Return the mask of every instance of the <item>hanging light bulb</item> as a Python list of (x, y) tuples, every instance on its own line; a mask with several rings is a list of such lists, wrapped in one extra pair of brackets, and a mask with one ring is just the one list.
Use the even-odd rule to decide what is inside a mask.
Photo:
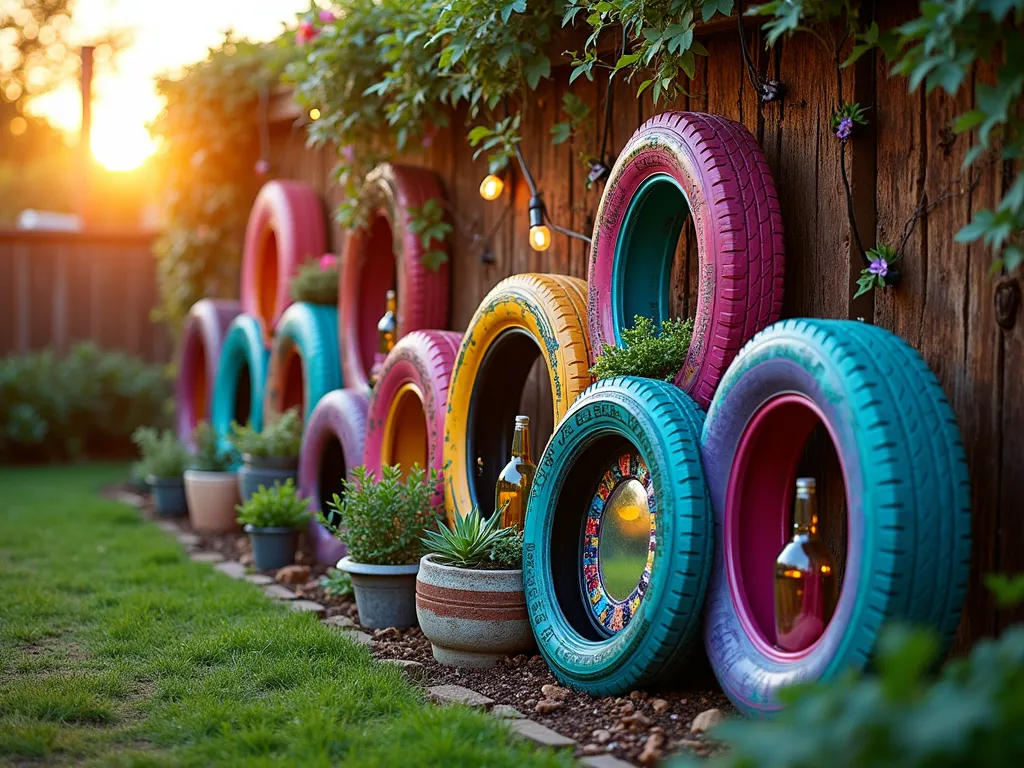
[(482, 181), (479, 188), (480, 194), (483, 199), (489, 201), (496, 200), (502, 193), (504, 186), (504, 182), (501, 177), (493, 174), (488, 174)]
[(530, 225), (529, 240), (531, 247), (536, 251), (545, 251), (551, 246), (551, 230), (544, 223), (544, 205), (538, 195), (530, 198), (529, 207), (529, 221)]
[(315, 107), (309, 110), (309, 116), (310, 120), (314, 121), (318, 120), (321, 116), (321, 111)]

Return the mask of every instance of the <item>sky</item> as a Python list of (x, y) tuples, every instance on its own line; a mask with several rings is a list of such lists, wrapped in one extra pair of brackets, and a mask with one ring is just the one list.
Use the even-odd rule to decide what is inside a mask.
[[(145, 127), (163, 108), (156, 92), (154, 78), (205, 58), (209, 48), (218, 44), (227, 28), (256, 42), (271, 39), (280, 34), (283, 22), (293, 23), (296, 14), (309, 8), (309, 0), (79, 0), (74, 4), (71, 39), (78, 44), (87, 44), (112, 29), (124, 30), (130, 34), (130, 42), (112, 64), (99, 63), (94, 81), (93, 129), (92, 150), (98, 161), (114, 170), (128, 170), (137, 166), (156, 148)], [(65, 131), (78, 133), (81, 107), (78, 81), (68, 83), (36, 100), (31, 109)]]

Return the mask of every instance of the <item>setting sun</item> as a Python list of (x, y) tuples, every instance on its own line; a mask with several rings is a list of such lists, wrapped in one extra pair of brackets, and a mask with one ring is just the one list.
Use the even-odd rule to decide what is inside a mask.
[(144, 126), (138, 122), (113, 118), (97, 119), (93, 129), (90, 146), (93, 155), (100, 164), (112, 171), (129, 171), (137, 169), (154, 153), (157, 145)]

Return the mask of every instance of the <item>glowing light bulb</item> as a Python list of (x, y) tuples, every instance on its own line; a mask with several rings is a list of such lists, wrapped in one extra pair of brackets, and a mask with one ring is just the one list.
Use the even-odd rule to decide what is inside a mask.
[(548, 249), (551, 243), (551, 233), (549, 228), (545, 225), (538, 225), (530, 228), (529, 237), (530, 244), (533, 249), (537, 251), (544, 251)]
[(625, 504), (618, 507), (616, 511), (618, 515), (622, 520), (627, 522), (636, 520), (639, 517), (641, 510), (639, 506), (635, 504)]
[(309, 118), (313, 121), (318, 120), (321, 116), (321, 111), (317, 108), (312, 108), (309, 112)]
[(489, 174), (482, 181), (479, 189), (481, 197), (485, 200), (492, 201), (498, 198), (502, 193), (504, 186), (503, 180), (499, 177), (493, 174)]

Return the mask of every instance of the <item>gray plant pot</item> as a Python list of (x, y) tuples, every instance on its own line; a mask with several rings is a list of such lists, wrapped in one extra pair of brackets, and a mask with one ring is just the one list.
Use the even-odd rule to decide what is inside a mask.
[(521, 570), (486, 570), (452, 567), (433, 562), (433, 554), (422, 557), (416, 583), (416, 611), (419, 624), (424, 634), (431, 643), (435, 659), (440, 663), (462, 667), (484, 668), (494, 666), (500, 658), (530, 651), (536, 646), (528, 618)]
[(247, 524), (244, 529), (249, 535), (252, 547), (254, 564), (257, 570), (263, 571), (279, 569), (293, 563), (297, 547), (299, 530), (289, 527), (255, 527)]
[(150, 475), (147, 480), (152, 492), (156, 512), (159, 517), (177, 517), (187, 515), (188, 511), (183, 479), (181, 476), (169, 478), (160, 478)]
[(272, 488), (276, 480), (283, 485), (290, 478), (297, 481), (297, 458), (273, 458), (255, 457), (248, 454), (243, 454), (243, 463), (238, 472), (239, 493), (243, 504), (262, 486)]
[(416, 625), (415, 588), (419, 564), (407, 565), (373, 565), (354, 562), (348, 555), (337, 562), (337, 568), (349, 574), (353, 584), (360, 622), (364, 627), (375, 628), (395, 627), (401, 629)]

